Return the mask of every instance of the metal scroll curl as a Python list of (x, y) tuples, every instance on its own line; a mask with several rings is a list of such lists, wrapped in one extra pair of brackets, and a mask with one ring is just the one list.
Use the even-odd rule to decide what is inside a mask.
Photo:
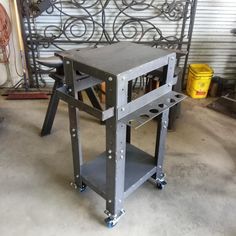
[[(174, 21), (178, 22), (183, 20), (185, 16), (187, 20), (188, 7), (186, 7), (186, 2), (180, 1), (171, 1), (165, 0), (164, 2), (149, 0), (122, 0), (120, 1), (115, 1), (115, 4), (118, 10), (118, 12), (114, 19), (113, 24), (113, 40), (116, 41), (128, 40), (132, 40), (140, 42), (144, 41), (149, 42), (156, 46), (163, 46), (163, 44), (165, 48), (177, 48), (185, 36), (174, 32), (173, 31), (173, 35), (165, 35), (161, 29), (156, 25), (157, 18), (161, 18), (166, 21)], [(141, 16), (139, 12), (142, 12)]]
[[(29, 55), (33, 55), (33, 61), (38, 57), (43, 55), (45, 50), (55, 51), (69, 49), (69, 47), (92, 46), (96, 46), (100, 44), (114, 43), (120, 41), (132, 41), (149, 44), (156, 47), (173, 48), (181, 49), (182, 45), (189, 43), (189, 29), (186, 27), (188, 21), (191, 26), (191, 16), (195, 0), (42, 0), (38, 1), (30, 0), (21, 0), (23, 3), (23, 12), (26, 12), (24, 21), (28, 23), (25, 30)], [(39, 66), (34, 62), (33, 66), (36, 72), (40, 74)], [(41, 9), (43, 12), (35, 14), (35, 9)], [(174, 30), (168, 31), (168, 27)], [(167, 26), (163, 28), (163, 23)]]
[[(122, 12), (128, 17), (134, 17), (134, 19), (137, 12), (138, 11), (142, 11), (142, 17), (138, 17), (140, 18), (148, 20), (153, 19), (157, 17), (162, 17), (166, 18), (171, 21), (178, 21), (184, 18), (186, 13), (186, 4), (192, 3), (191, 2), (191, 0), (177, 0), (179, 1), (173, 0), (161, 0), (157, 1), (153, 0), (117, 0), (119, 1), (114, 1), (116, 5), (120, 12)], [(144, 10), (146, 13), (150, 13), (148, 14), (144, 14)]]
[[(39, 45), (47, 48), (56, 41), (65, 41), (78, 43), (93, 42), (97, 41), (96, 44), (103, 40), (109, 42), (125, 40), (135, 40), (133, 41), (152, 40), (156, 43), (163, 41), (170, 42), (168, 43), (176, 42), (177, 38), (173, 40), (168, 40), (170, 37), (174, 39), (175, 35), (164, 35), (159, 27), (152, 22), (161, 17), (170, 21), (179, 21), (183, 19), (186, 14), (186, 3), (191, 1), (185, 1), (167, 0), (163, 1), (145, 0), (123, 0), (113, 1), (109, 0), (105, 1), (99, 0), (72, 0), (70, 1), (50, 0), (50, 6), (40, 18), (51, 15), (55, 17), (55, 13), (58, 17), (58, 21), (61, 24), (56, 23), (46, 26), (43, 31), (39, 29), (35, 36), (36, 38), (41, 40)], [(112, 13), (115, 17), (107, 16), (105, 15), (110, 12), (109, 6), (113, 3), (117, 7)], [(107, 25), (112, 23), (113, 27), (112, 29)], [(67, 8), (74, 12), (74, 14), (70, 13)]]
[[(54, 0), (54, 1), (49, 9), (47, 9), (47, 16), (56, 14), (58, 17), (58, 22), (47, 26), (37, 34), (38, 40), (40, 37), (40, 45), (47, 48), (50, 46), (49, 43), (54, 45), (61, 42), (64, 43), (84, 43), (88, 42), (95, 41), (99, 42), (104, 37), (106, 38), (108, 35), (105, 29), (105, 6), (101, 0), (91, 1), (85, 0), (81, 1), (77, 0), (67, 1), (62, 1)], [(70, 11), (75, 12), (71, 15)], [(97, 9), (95, 13), (93, 8)], [(44, 14), (41, 18), (45, 17)], [(64, 9), (63, 6), (67, 6)]]

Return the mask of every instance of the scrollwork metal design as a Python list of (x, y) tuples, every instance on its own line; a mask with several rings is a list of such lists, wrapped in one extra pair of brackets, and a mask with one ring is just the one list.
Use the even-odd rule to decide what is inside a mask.
[[(41, 52), (45, 49), (60, 50), (64, 50), (66, 45), (71, 45), (76, 44), (77, 46), (86, 44), (96, 46), (99, 44), (113, 43), (126, 40), (147, 43), (157, 47), (176, 48), (181, 49), (182, 45), (188, 43), (188, 33), (185, 29), (187, 20), (191, 22), (191, 15), (193, 4), (195, 0), (46, 0), (41, 0), (37, 2), (32, 2), (28, 0), (21, 0), (28, 3), (28, 8), (23, 10), (29, 12), (26, 16), (26, 21), (30, 22), (31, 32), (31, 36), (27, 35), (29, 50)], [(161, 21), (167, 23), (165, 24), (173, 28), (171, 35), (166, 29), (162, 29), (159, 25)], [(41, 14), (34, 14), (34, 10), (37, 8), (36, 4), (44, 4), (48, 9), (41, 7), (42, 11)], [(46, 27), (40, 27), (39, 22), (43, 22), (43, 19), (51, 19)], [(39, 71), (39, 66), (33, 65), (38, 68), (34, 71)], [(29, 32), (26, 28), (26, 35)]]

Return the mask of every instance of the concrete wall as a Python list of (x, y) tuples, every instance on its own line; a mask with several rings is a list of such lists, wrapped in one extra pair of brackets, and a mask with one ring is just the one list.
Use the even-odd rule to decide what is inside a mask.
[[(5, 8), (11, 18), (12, 24), (12, 33), (10, 42), (9, 46), (10, 52), (10, 71), (13, 85), (14, 84), (21, 78), (17, 75), (16, 71), (15, 66), (16, 65), (18, 71), (22, 76), (22, 70), (20, 54), (19, 47), (17, 31), (16, 30), (15, 17), (13, 6), (13, 0), (0, 0), (0, 2)], [(9, 84), (3, 84), (5, 83), (7, 79), (7, 75), (5, 65), (1, 63), (0, 64), (0, 85), (3, 86), (12, 86)], [(15, 47), (15, 51), (14, 53), (14, 49), (13, 44)], [(11, 12), (10, 9), (10, 5), (11, 7)]]

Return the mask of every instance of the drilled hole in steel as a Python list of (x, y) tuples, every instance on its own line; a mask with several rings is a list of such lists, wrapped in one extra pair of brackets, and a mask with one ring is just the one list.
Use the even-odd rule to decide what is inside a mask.
[(182, 98), (182, 95), (180, 94), (175, 95), (176, 98)]
[(156, 109), (150, 109), (149, 112), (153, 113), (157, 113), (160, 112)]
[(129, 124), (131, 124), (136, 120), (129, 120)]
[(161, 108), (163, 108), (168, 107), (164, 104), (159, 104), (158, 106)]
[(146, 119), (150, 118), (150, 116), (146, 114), (143, 114), (139, 116), (142, 117), (140, 118)]
[(166, 100), (170, 103), (173, 103), (177, 101), (173, 100), (175, 99), (169, 98)]
[(139, 124), (140, 123), (136, 120), (132, 119), (130, 120), (128, 121), (130, 122), (128, 122), (130, 126), (138, 126)]

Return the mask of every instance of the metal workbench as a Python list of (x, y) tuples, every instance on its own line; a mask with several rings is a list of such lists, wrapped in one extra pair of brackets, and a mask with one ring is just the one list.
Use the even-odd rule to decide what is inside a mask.
[[(169, 51), (136, 44), (123, 42), (100, 48), (88, 50), (71, 52), (64, 59), (65, 85), (57, 90), (57, 94), (60, 98), (68, 103), (74, 166), (74, 186), (79, 188), (82, 192), (87, 185), (106, 200), (106, 210), (105, 212), (108, 216), (105, 221), (108, 227), (113, 227), (124, 213), (124, 199), (128, 196), (141, 185), (151, 177), (160, 190), (166, 183), (164, 179), (163, 163), (168, 121), (169, 108), (178, 103), (186, 97), (184, 95), (172, 91), (172, 87), (175, 83), (174, 73), (176, 61), (176, 54)], [(92, 161), (87, 163), (83, 163), (80, 138), (79, 116), (77, 115), (80, 109), (100, 119), (105, 122), (106, 130), (106, 150)], [(106, 109), (102, 111), (92, 107), (77, 99), (78, 86), (75, 79), (77, 72), (84, 73), (100, 81), (106, 83)], [(130, 127), (137, 128), (156, 117), (158, 116), (157, 122), (158, 124), (155, 155), (151, 156), (130, 143)], [(166, 77), (160, 87), (132, 101), (130, 94), (130, 82), (134, 79), (140, 76), (162, 67)], [(92, 87), (94, 84), (88, 79), (88, 87), (90, 82)]]

